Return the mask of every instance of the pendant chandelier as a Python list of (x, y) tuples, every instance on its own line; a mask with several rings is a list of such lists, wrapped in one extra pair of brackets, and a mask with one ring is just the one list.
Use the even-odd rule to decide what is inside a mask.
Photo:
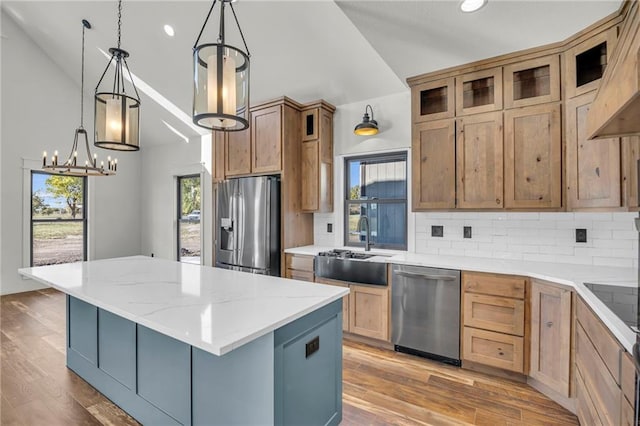
[[(88, 142), (87, 133), (83, 126), (84, 98), (84, 62), (85, 40), (85, 29), (90, 29), (92, 25), (86, 20), (82, 20), (82, 52), (80, 104), (80, 125), (75, 131), (75, 135), (71, 151), (65, 162), (59, 162), (57, 150), (51, 158), (51, 163), (47, 163), (47, 155), (46, 150), (43, 154), (43, 164), (42, 169), (52, 174), (71, 176), (107, 176), (116, 174), (117, 164), (117, 159), (113, 160), (108, 156), (106, 168), (102, 160), (98, 166), (97, 154), (91, 155), (90, 147)], [(78, 162), (78, 146), (79, 142), (83, 137), (86, 157), (82, 158)]]
[[(126, 59), (130, 54), (121, 48), (121, 29), (122, 1), (118, 0), (118, 26), (117, 47), (108, 49), (112, 56), (95, 89), (95, 145), (102, 148), (121, 151), (139, 151), (139, 142), (140, 98), (127, 64)], [(110, 91), (100, 91), (100, 86), (112, 63), (115, 64), (115, 74)], [(134, 92), (126, 92), (126, 75)]]
[[(193, 123), (207, 129), (221, 131), (240, 131), (249, 127), (248, 115), (249, 111), (249, 61), (250, 55), (232, 3), (235, 0), (214, 0), (193, 48), (194, 74)], [(228, 4), (232, 13), (243, 43), (245, 52), (226, 43), (225, 35), (225, 8)], [(208, 43), (198, 44), (217, 1), (220, 3), (220, 11), (219, 34), (216, 43)]]

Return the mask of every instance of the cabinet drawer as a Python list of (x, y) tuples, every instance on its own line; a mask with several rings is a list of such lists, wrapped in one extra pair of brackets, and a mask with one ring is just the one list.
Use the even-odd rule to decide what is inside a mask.
[(294, 255), (286, 254), (286, 268), (291, 269), (295, 269), (301, 271), (314, 272), (314, 256)]
[(287, 277), (293, 279), (312, 282), (314, 281), (314, 273), (312, 272), (303, 271), (292, 269), (287, 269)]
[(464, 293), (464, 325), (493, 331), (521, 336), (524, 334), (524, 301), (502, 297), (482, 295), (470, 293)]
[(629, 353), (625, 352), (621, 354), (621, 377), (620, 381), (622, 391), (627, 400), (633, 405), (635, 405), (635, 386), (636, 372), (632, 357)]
[(507, 275), (490, 274), (480, 273), (470, 273), (466, 272), (462, 274), (463, 280), (463, 290), (467, 292), (485, 294), (520, 299), (524, 299), (526, 283), (526, 279), (522, 277), (511, 276)]
[(463, 336), (463, 359), (520, 373), (523, 373), (524, 345), (524, 338), (466, 327), (464, 327)]
[(612, 377), (619, 386), (620, 383), (620, 361), (621, 349), (617, 341), (606, 329), (600, 320), (592, 313), (583, 300), (579, 298), (577, 305), (577, 318), (596, 351), (601, 358)]
[(601, 422), (594, 404), (583, 380), (579, 369), (576, 369), (576, 413), (581, 425), (603, 426)]
[(593, 402), (602, 422), (609, 425), (618, 425), (620, 421), (620, 399), (622, 396), (621, 391), (594, 347), (582, 326), (577, 323), (576, 330), (576, 363)]

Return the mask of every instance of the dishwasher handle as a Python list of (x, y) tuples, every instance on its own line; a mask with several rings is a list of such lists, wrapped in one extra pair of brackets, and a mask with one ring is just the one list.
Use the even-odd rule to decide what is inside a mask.
[(411, 278), (417, 278), (429, 280), (434, 280), (453, 281), (458, 279), (457, 276), (447, 275), (435, 275), (422, 273), (418, 273), (403, 271), (395, 271), (395, 275)]

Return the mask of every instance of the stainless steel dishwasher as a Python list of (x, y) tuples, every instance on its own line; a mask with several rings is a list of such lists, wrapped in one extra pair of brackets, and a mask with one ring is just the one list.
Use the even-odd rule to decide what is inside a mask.
[(430, 358), (460, 366), (460, 271), (401, 265), (393, 265), (392, 274), (392, 330), (391, 337), (396, 351), (405, 352)]

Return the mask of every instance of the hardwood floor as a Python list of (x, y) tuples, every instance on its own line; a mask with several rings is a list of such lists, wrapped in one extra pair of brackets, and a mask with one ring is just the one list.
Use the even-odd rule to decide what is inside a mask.
[[(344, 344), (343, 397), (343, 425), (456, 425), (465, 424), (488, 425), (578, 425), (575, 416), (528, 386), (497, 378), (346, 340)], [(0, 423), (4, 425), (134, 425), (138, 423), (65, 367), (65, 300), (63, 294), (51, 289), (0, 297), (1, 380)]]

